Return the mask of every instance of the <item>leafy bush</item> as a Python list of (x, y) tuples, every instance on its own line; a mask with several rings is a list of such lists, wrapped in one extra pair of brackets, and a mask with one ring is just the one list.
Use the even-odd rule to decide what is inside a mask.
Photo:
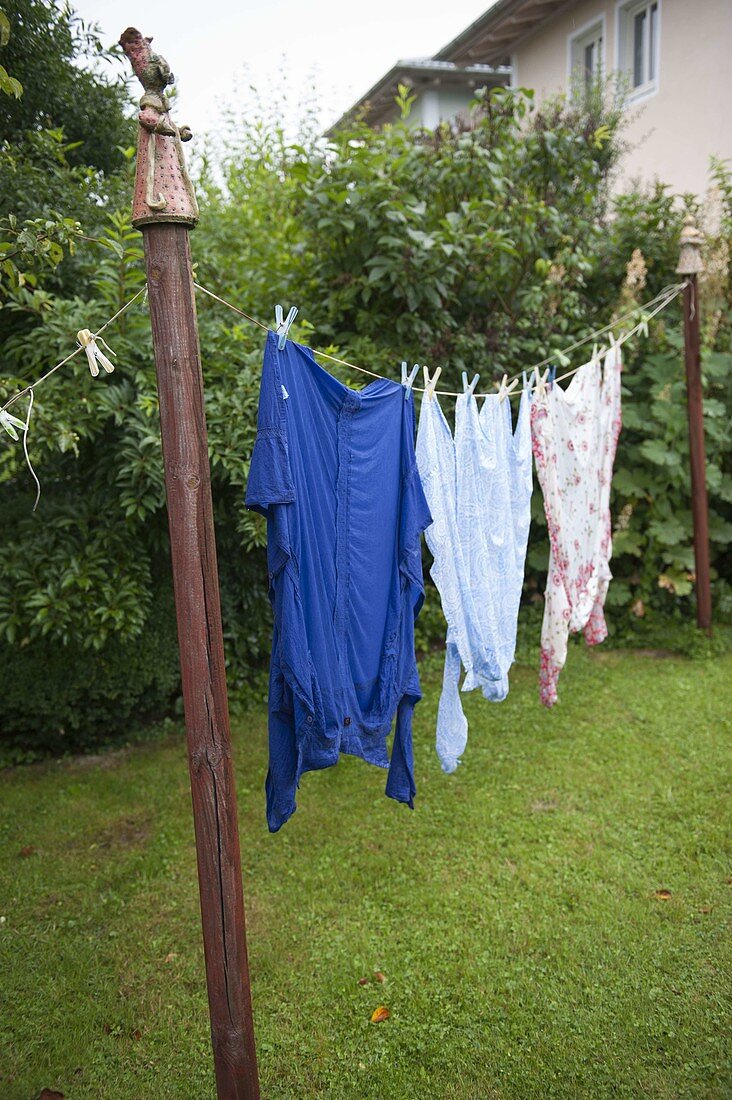
[(25, 646), (0, 643), (0, 660), (3, 670), (3, 690), (0, 696), (0, 766), (31, 761), (49, 753), (60, 754), (106, 745), (172, 706), (178, 695), (179, 673), (172, 595), (169, 586), (161, 583), (155, 603), (132, 641), (113, 635), (97, 650), (86, 647), (82, 636), (69, 638), (65, 645), (48, 635)]
[[(52, 129), (62, 131), (70, 145), (70, 162), (99, 171), (108, 172), (122, 165), (120, 149), (134, 140), (134, 125), (125, 113), (129, 100), (119, 65), (114, 73), (114, 62), (121, 51), (104, 49), (96, 25), (86, 25), (68, 5), (49, 0), (2, 0), (6, 34), (0, 33), (0, 63), (21, 86), (21, 94), (0, 95), (0, 140), (17, 146), (29, 133)], [(98, 66), (82, 66), (78, 63), (87, 59), (107, 61), (109, 76)]]

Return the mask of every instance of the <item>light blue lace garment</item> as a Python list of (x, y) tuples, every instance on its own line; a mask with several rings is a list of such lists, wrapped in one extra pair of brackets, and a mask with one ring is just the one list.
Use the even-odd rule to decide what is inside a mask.
[(480, 687), (485, 697), (498, 702), (508, 694), (508, 672), (515, 653), (516, 629), (529, 527), (532, 478), (528, 392), (521, 396), (517, 428), (513, 434), (509, 401), (499, 402), (498, 396), (487, 396), (480, 412), (473, 393), (457, 397), (454, 440), (437, 398), (422, 401), (416, 449), (418, 468), (434, 523), (424, 532), (434, 560), (431, 575), (440, 594), (448, 626), (442, 691), (438, 711), (436, 746), (443, 769), (449, 773), (456, 768), (467, 742), (468, 726), (461, 703), (459, 685), (461, 667), (465, 669), (464, 692)]

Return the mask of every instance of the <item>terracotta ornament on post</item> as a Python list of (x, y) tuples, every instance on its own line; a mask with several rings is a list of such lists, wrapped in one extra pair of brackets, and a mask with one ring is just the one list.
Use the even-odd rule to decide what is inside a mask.
[(199, 220), (199, 211), (193, 187), (186, 166), (181, 142), (191, 140), (192, 134), (187, 126), (178, 128), (169, 115), (170, 105), (163, 90), (175, 81), (168, 62), (151, 50), (152, 38), (143, 37), (135, 28), (128, 28), (121, 36), (120, 43), (144, 89), (140, 102), (136, 181), (133, 202), (132, 222), (135, 227), (166, 222), (174, 222), (194, 227)]

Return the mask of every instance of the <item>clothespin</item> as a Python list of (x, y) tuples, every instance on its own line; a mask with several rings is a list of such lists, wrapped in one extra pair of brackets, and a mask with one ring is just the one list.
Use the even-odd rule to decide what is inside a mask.
[(540, 375), (537, 368), (535, 371), (535, 380), (533, 389), (534, 395), (540, 399), (540, 400), (546, 398), (548, 375), (549, 377), (549, 370), (548, 368)]
[(284, 350), (289, 330), (299, 311), (297, 307), (293, 306), (289, 311), (285, 319), (283, 310), (281, 305), (277, 304), (275, 307), (275, 334), (279, 336), (278, 343), (278, 350)]
[(553, 384), (556, 378), (556, 369), (557, 371), (556, 365), (552, 364), (549, 369), (548, 382), (549, 385)]
[(519, 384), (519, 379), (514, 379), (509, 385), (507, 374), (504, 373), (500, 383), (498, 393), (499, 403), (503, 403), (504, 400), (509, 397), (512, 392)]
[(26, 422), (21, 420), (4, 410), (0, 410), (0, 424), (11, 437), (13, 439), (17, 441), (19, 438), (16, 429), (26, 430)]
[[(559, 365), (565, 368), (570, 366), (570, 360), (568, 356), (562, 351), (557, 351), (553, 354), (559, 364)], [(553, 378), (550, 379), (553, 381)]]
[(441, 366), (437, 368), (430, 379), (429, 368), (425, 366), (423, 367), (424, 383), (424, 395), (427, 400), (432, 400), (437, 382), (442, 370)]
[(88, 328), (78, 331), (77, 336), (78, 343), (85, 351), (91, 375), (94, 379), (100, 375), (99, 363), (107, 374), (112, 374), (115, 368), (108, 358), (99, 349), (98, 342), (104, 345), (111, 355), (116, 355), (101, 336), (95, 337)]
[(641, 319), (638, 325), (638, 329), (639, 333), (648, 338), (649, 333), (648, 326), (648, 322), (650, 319), (650, 315), (644, 311), (641, 315)]
[(415, 364), (409, 374), (407, 372), (407, 362), (402, 360), (401, 367), (401, 382), (405, 389), (405, 401), (409, 397), (415, 380), (419, 370), (419, 364)]
[(475, 389), (480, 377), (479, 373), (474, 375), (472, 381), (468, 384), (467, 375), (467, 371), (462, 371), (462, 381), (465, 394), (471, 395), (474, 394)]

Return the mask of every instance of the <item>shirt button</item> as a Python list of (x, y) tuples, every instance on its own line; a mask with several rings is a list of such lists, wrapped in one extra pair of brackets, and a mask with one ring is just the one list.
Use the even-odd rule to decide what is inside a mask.
[(351, 718), (347, 716), (347, 717), (344, 718), (344, 726), (349, 726), (351, 722)]
[(313, 722), (313, 716), (311, 715), (307, 715), (306, 720), (307, 724), (312, 724)]

